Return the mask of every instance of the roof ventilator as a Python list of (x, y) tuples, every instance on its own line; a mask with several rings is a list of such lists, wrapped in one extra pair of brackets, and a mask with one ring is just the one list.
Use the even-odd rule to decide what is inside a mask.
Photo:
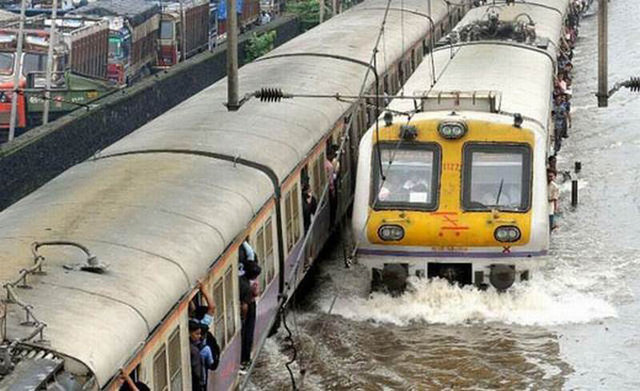
[(78, 243), (69, 241), (49, 241), (47, 242), (34, 242), (32, 245), (32, 252), (36, 261), (40, 259), (44, 260), (44, 257), (38, 254), (38, 248), (46, 246), (70, 246), (78, 248), (86, 254), (87, 258), (85, 263), (75, 264), (66, 264), (62, 267), (68, 270), (78, 270), (101, 274), (106, 272), (109, 266), (109, 265), (100, 261), (96, 256), (92, 255), (88, 248)]
[(492, 9), (486, 13), (486, 19), (478, 20), (472, 22), (458, 29), (452, 31), (438, 43), (438, 47), (448, 44), (455, 44), (461, 42), (468, 42), (488, 40), (511, 40), (519, 43), (540, 46), (535, 27), (535, 23), (531, 17), (526, 13), (522, 13), (516, 16), (511, 20), (500, 20), (499, 12)]

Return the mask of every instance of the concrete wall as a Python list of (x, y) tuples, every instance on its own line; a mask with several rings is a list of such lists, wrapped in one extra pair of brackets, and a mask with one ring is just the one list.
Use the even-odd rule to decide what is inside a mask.
[[(0, 145), (0, 211), (36, 189), (68, 168), (86, 159), (193, 95), (226, 75), (226, 48), (222, 46), (211, 52), (202, 53), (166, 71), (150, 77), (129, 88), (123, 89), (95, 102), (96, 107), (89, 110), (81, 109), (48, 124), (34, 129), (16, 138), (13, 142)], [(239, 62), (243, 65), (245, 57), (244, 49), (252, 33), (259, 33), (275, 29), (277, 33), (275, 45), (280, 45), (301, 33), (299, 20), (290, 16), (283, 16), (269, 25), (258, 27), (239, 38)]]

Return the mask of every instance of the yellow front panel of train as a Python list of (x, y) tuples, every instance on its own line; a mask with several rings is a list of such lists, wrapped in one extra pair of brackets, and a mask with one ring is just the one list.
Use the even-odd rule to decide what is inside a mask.
[[(367, 228), (367, 234), (369, 242), (379, 244), (464, 249), (470, 247), (490, 247), (523, 245), (529, 243), (531, 228), (531, 172), (534, 141), (534, 136), (532, 131), (507, 125), (481, 121), (465, 121), (467, 129), (466, 134), (458, 139), (444, 139), (438, 131), (439, 120), (411, 121), (418, 134), (411, 143), (433, 145), (434, 165), (438, 172), (434, 174), (436, 190), (433, 207), (415, 211), (409, 206), (394, 208), (387, 205), (381, 207), (382, 202), (371, 200)], [(465, 149), (478, 148), (480, 155), (488, 156), (485, 170), (491, 169), (491, 151), (494, 146), (498, 148), (505, 146), (511, 148), (530, 152), (526, 156), (529, 161), (523, 170), (529, 189), (522, 197), (523, 210), (504, 210), (509, 208), (488, 207), (480, 203), (485, 210), (464, 210), (462, 206), (463, 196), (462, 182), (465, 169)], [(401, 126), (396, 124), (379, 129), (379, 145), (390, 145), (389, 149), (395, 148), (393, 157), (397, 157), (402, 146), (398, 143)], [(496, 231), (497, 227), (517, 227), (520, 233), (518, 238), (507, 243), (496, 239)], [(379, 230), (384, 226), (401, 226), (405, 234), (398, 240), (381, 240)], [(490, 191), (499, 198), (508, 199), (503, 180)], [(388, 196), (388, 190), (381, 185), (379, 197)], [(377, 159), (373, 158), (371, 167), (376, 171)], [(499, 172), (500, 168), (493, 168), (494, 172)], [(382, 164), (386, 164), (384, 156)]]

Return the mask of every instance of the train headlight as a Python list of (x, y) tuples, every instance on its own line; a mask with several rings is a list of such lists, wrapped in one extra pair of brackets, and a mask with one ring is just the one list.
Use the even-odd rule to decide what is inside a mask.
[(396, 225), (381, 225), (378, 230), (378, 235), (382, 241), (398, 241), (403, 238), (405, 233), (403, 227)]
[(494, 237), (497, 241), (502, 242), (515, 242), (519, 240), (521, 236), (521, 232), (517, 227), (513, 226), (499, 226), (494, 232)]
[(438, 129), (440, 136), (446, 139), (458, 139), (462, 137), (466, 134), (467, 130), (466, 124), (462, 122), (443, 122), (439, 124)]

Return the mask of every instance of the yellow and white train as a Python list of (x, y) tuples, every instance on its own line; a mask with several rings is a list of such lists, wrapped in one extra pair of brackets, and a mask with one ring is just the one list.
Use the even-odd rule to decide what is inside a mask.
[[(551, 101), (558, 48), (569, 5), (567, 0), (539, 0), (515, 5), (487, 6), (472, 9), (453, 31), (475, 31), (477, 40), (446, 44), (433, 52), (433, 61), (426, 59), (403, 87), (405, 96), (392, 99), (384, 118), (379, 120), (379, 128), (371, 127), (361, 141), (353, 216), (353, 230), (358, 248), (358, 261), (368, 266), (372, 273), (372, 289), (384, 287), (392, 291), (403, 291), (408, 276), (445, 278), (451, 281), (485, 287), (490, 284), (498, 290), (505, 290), (515, 282), (527, 280), (532, 269), (549, 250), (549, 231), (546, 162), (553, 131)], [(502, 31), (501, 35), (482, 36), (483, 31)]]

